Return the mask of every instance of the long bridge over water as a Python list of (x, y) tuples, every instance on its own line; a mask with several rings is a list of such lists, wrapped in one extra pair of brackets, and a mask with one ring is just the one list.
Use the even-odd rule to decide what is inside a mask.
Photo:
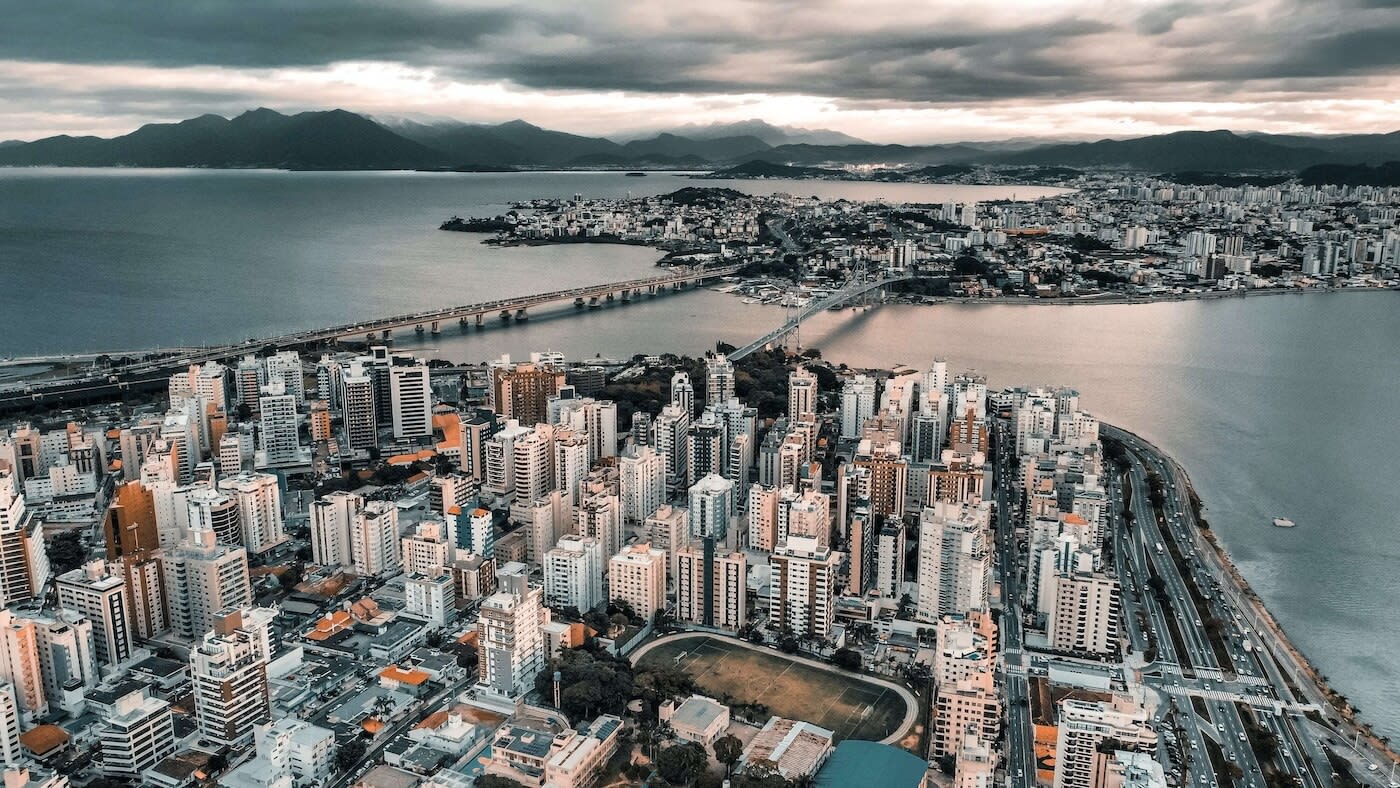
[[(0, 412), (26, 409), (36, 405), (67, 406), (118, 399), (130, 391), (148, 391), (164, 388), (170, 374), (210, 361), (222, 361), (269, 348), (313, 347), (343, 339), (390, 342), (394, 330), (411, 328), (417, 333), (438, 334), (454, 321), (464, 330), (473, 326), (480, 328), (493, 316), (504, 323), (528, 320), (530, 309), (571, 300), (578, 309), (598, 307), (679, 290), (738, 273), (742, 265), (678, 268), (665, 275), (592, 285), (450, 307), (302, 331), (231, 344), (197, 348), (184, 348), (175, 354), (123, 367), (114, 373), (100, 372), (36, 382), (22, 389), (0, 390)], [(859, 280), (807, 305), (783, 325), (729, 355), (737, 359), (782, 340), (799, 327), (801, 322), (818, 312), (840, 306), (894, 282), (910, 277), (906, 273)]]

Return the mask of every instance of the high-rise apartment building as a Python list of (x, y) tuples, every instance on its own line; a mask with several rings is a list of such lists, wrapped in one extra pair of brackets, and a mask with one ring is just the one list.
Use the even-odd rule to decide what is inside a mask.
[(218, 744), (242, 745), (252, 741), (255, 725), (269, 718), (269, 700), (266, 666), (271, 658), (269, 626), (274, 610), (246, 608), (217, 618), (214, 628), (206, 633), (189, 655), (197, 724), (203, 737)]
[(988, 545), (989, 509), (986, 504), (955, 504), (938, 503), (924, 509), (920, 519), (917, 614), (921, 620), (936, 621), (943, 616), (986, 608), (991, 588), (991, 552)]
[(503, 363), (492, 367), (492, 401), (495, 411), (506, 419), (513, 419), (523, 424), (547, 423), (547, 404), (550, 397), (557, 396), (565, 383), (565, 372), (547, 364), (522, 363), (511, 365), (505, 356)]
[(1069, 572), (1055, 578), (1055, 595), (1047, 626), (1051, 647), (1058, 651), (1082, 654), (1109, 655), (1116, 653), (1119, 647), (1120, 594), (1117, 578), (1100, 572)]
[(118, 696), (102, 717), (103, 723), (98, 729), (98, 742), (102, 753), (101, 770), (104, 775), (123, 779), (141, 781), (143, 772), (173, 754), (177, 747), (170, 704), (164, 700), (151, 696), (149, 687), (137, 685), (122, 685), (130, 690)]
[(624, 523), (641, 524), (666, 502), (666, 459), (661, 453), (649, 446), (637, 446), (623, 453), (619, 459), (619, 466)]
[(743, 553), (737, 552), (722, 554), (714, 550), (712, 541), (709, 548), (692, 545), (679, 549), (675, 555), (676, 570), (677, 616), (679, 620), (735, 631), (746, 625), (747, 607), (747, 562)]
[(283, 519), (279, 478), (269, 473), (245, 473), (219, 481), (219, 490), (237, 502), (243, 544), (251, 553), (262, 554), (286, 541)]
[(446, 526), (443, 522), (428, 520), (420, 523), (413, 534), (403, 537), (401, 541), (401, 552), (404, 572), (409, 574), (428, 575), (437, 569), (449, 566), (451, 561), (451, 554), (455, 546), (449, 540)]
[(15, 604), (37, 596), (49, 579), (50, 569), (40, 521), (31, 517), (26, 508), (25, 499), (17, 484), (14, 470), (0, 468), (0, 597), (8, 604)]
[(789, 374), (788, 391), (788, 417), (790, 421), (814, 421), (816, 416), (819, 392), (818, 379), (811, 371), (804, 367), (800, 367)]
[(507, 563), (497, 570), (498, 591), (485, 599), (481, 604), (478, 624), (479, 688), (495, 696), (517, 699), (533, 689), (536, 675), (546, 666), (546, 656), (542, 627), (550, 621), (548, 609), (542, 605), (542, 590), (528, 585), (528, 566), (518, 563)]
[(299, 440), (297, 406), (300, 399), (287, 391), (281, 381), (274, 381), (263, 387), (259, 401), (259, 438), (264, 461), (269, 467), (295, 463), (301, 459)]
[(405, 582), (405, 613), (422, 619), (432, 627), (440, 629), (448, 627), (455, 621), (457, 613), (456, 608), (455, 579), (450, 569), (439, 566), (422, 573), (408, 573)]
[(840, 438), (845, 439), (859, 438), (864, 421), (874, 415), (876, 400), (876, 381), (865, 375), (856, 375), (847, 381), (843, 386), (840, 397)]
[(688, 374), (681, 371), (676, 371), (671, 380), (669, 404), (677, 407), (684, 415), (691, 416), (695, 415), (695, 394), (693, 385)]
[(620, 501), (617, 495), (605, 490), (586, 491), (575, 508), (575, 533), (597, 539), (602, 547), (602, 556), (608, 556), (621, 549), (623, 542), (623, 521)]
[(354, 363), (343, 371), (340, 383), (340, 400), (345, 449), (351, 451), (374, 448), (378, 446), (376, 389), (373, 377), (363, 364)]
[(350, 544), (352, 560), (356, 575), (364, 576), (385, 577), (400, 573), (402, 566), (398, 526), (398, 508), (392, 501), (370, 501), (355, 517), (351, 525)]
[(365, 503), (363, 496), (344, 491), (335, 491), (315, 501), (311, 506), (311, 542), (313, 563), (323, 566), (351, 566), (354, 562), (351, 546), (351, 530), (359, 513), (363, 510)]
[(168, 628), (170, 624), (167, 593), (165, 587), (164, 560), (162, 551), (141, 549), (120, 556), (120, 568), (131, 604), (131, 615), (134, 639), (138, 642), (149, 639)]
[(24, 718), (30, 721), (46, 716), (49, 710), (39, 649), (39, 637), (35, 621), (17, 618), (7, 609), (0, 609), (0, 680), (12, 686), (17, 702)]
[[(1070, 696), (1059, 702), (1055, 765), (1054, 788), (1102, 788), (1104, 774), (1116, 751), (1151, 752), (1155, 750), (1157, 735), (1150, 725), (1147, 710), (1127, 698), (1118, 695), (1109, 700), (1086, 700)], [(1108, 740), (1113, 740), (1113, 751), (1104, 752), (1101, 745)]]
[(173, 629), (184, 639), (197, 639), (213, 628), (217, 616), (224, 611), (240, 608), (253, 603), (248, 568), (247, 553), (244, 548), (219, 544), (213, 532), (206, 530), (194, 530), (192, 539), (169, 551), (164, 558), (165, 585)]
[(602, 543), (598, 539), (587, 536), (564, 536), (555, 547), (546, 552), (543, 564), (545, 603), (554, 608), (573, 607), (580, 611), (588, 611), (605, 601), (603, 591), (604, 554)]
[(123, 575), (112, 570), (121, 568), (101, 560), (96, 560), (58, 576), (56, 583), (60, 607), (79, 612), (91, 621), (99, 661), (110, 666), (116, 666), (131, 659), (134, 646), (131, 599)]
[(667, 553), (644, 542), (626, 548), (609, 559), (608, 584), (608, 600), (621, 600), (630, 605), (636, 614), (649, 622), (656, 611), (664, 608), (667, 576)]
[(707, 406), (724, 403), (735, 397), (735, 371), (733, 363), (721, 353), (707, 359), (706, 366), (706, 393), (705, 401)]
[(937, 687), (934, 705), (934, 733), (930, 750), (933, 757), (955, 756), (966, 735), (971, 733), (986, 741), (995, 741), (1001, 724), (1001, 701), (995, 685), (995, 677), (993, 672), (979, 672), (955, 683)]
[(797, 638), (812, 637), (825, 639), (830, 633), (834, 617), (839, 568), (844, 557), (840, 552), (832, 551), (822, 540), (809, 536), (790, 536), (779, 544), (770, 557), (772, 592), (770, 607), (770, 626), (775, 630), (789, 629)]
[(432, 437), (432, 397), (428, 366), (423, 361), (401, 356), (394, 356), (388, 370), (391, 403), (391, 418), (394, 438), (402, 440)]

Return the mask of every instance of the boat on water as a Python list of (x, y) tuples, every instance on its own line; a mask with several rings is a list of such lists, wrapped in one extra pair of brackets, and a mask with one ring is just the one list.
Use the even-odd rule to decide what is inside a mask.
[(1272, 519), (1272, 525), (1282, 528), (1292, 528), (1297, 525), (1290, 519), (1283, 517), (1276, 517)]
[(625, 177), (647, 177), (647, 173), (638, 171), (634, 171), (625, 173)]

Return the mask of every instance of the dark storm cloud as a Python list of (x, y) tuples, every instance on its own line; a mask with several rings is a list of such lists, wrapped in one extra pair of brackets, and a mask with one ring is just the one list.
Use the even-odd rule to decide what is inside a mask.
[(840, 100), (938, 103), (1010, 100), (1190, 100), (1202, 94), (1248, 96), (1252, 80), (1282, 91), (1334, 90), (1337, 79), (1394, 74), (1400, 65), (1400, 11), (1394, 2), (1355, 0), (1343, 4), (1282, 0), (1141, 4), (1046, 11), (1054, 6), (1003, 7), (984, 14), (972, 7), (917, 3), (758, 3), (718, 0), (696, 5), (609, 2), (494, 5), (423, 0), (327, 2), (323, 0), (216, 0), (99, 2), (0, 0), (0, 60), (169, 67), (214, 66), (238, 69), (302, 68), (368, 61), (396, 63), (464, 82), (498, 81), (531, 89), (712, 94), (758, 93), (818, 95)]

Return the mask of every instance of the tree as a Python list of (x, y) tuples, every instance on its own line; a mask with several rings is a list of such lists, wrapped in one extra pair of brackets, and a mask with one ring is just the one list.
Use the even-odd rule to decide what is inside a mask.
[(336, 762), (339, 769), (343, 771), (347, 771), (355, 766), (365, 754), (367, 747), (363, 740), (357, 737), (350, 740), (341, 745), (336, 755)]
[(950, 776), (954, 775), (956, 764), (956, 758), (952, 755), (944, 755), (937, 758), (938, 767), (943, 774)]
[(798, 639), (789, 634), (781, 638), (779, 642), (779, 647), (782, 652), (789, 654), (794, 654), (798, 652), (800, 645)]
[(708, 757), (701, 745), (695, 742), (685, 742), (668, 747), (661, 752), (656, 760), (656, 765), (661, 776), (668, 782), (674, 785), (682, 785), (690, 782), (703, 772), (708, 761)]
[(70, 571), (81, 566), (87, 554), (78, 530), (62, 531), (53, 537), (47, 545), (47, 553), (52, 573), (56, 575)]
[(228, 767), (227, 757), (222, 753), (214, 753), (208, 760), (206, 764), (206, 773), (211, 774), (215, 774), (223, 772)]
[(725, 765), (727, 777), (731, 774), (735, 763), (742, 757), (743, 749), (743, 742), (735, 736), (727, 734), (716, 740), (712, 746), (716, 760)]
[(427, 633), (425, 637), (425, 644), (431, 648), (440, 648), (444, 641), (444, 634), (439, 630), (432, 630)]
[(837, 666), (847, 670), (856, 671), (860, 670), (862, 666), (862, 658), (860, 652), (847, 648), (840, 648), (831, 656), (831, 662)]

